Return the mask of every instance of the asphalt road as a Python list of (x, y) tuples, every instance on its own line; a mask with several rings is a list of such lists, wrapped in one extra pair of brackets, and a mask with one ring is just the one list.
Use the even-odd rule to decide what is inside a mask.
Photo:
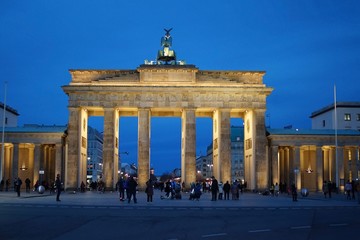
[(150, 240), (201, 239), (215, 240), (220, 239), (278, 239), (294, 239), (357, 239), (359, 235), (360, 223), (360, 208), (356, 207), (280, 207), (221, 207), (211, 208), (195, 207), (139, 206), (131, 205), (127, 207), (105, 206), (37, 205), (11, 205), (1, 204), (0, 209), (0, 240), (17, 239), (144, 239)]

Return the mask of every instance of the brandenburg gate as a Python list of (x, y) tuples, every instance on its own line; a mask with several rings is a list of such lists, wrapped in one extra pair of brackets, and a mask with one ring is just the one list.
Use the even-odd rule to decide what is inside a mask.
[(170, 28), (162, 39), (163, 50), (159, 51), (157, 61), (144, 64), (133, 70), (70, 70), (71, 82), (67, 85), (62, 87), (68, 98), (69, 119), (68, 124), (68, 155), (65, 166), (65, 189), (78, 189), (82, 181), (86, 182), (87, 160), (87, 132), (88, 116), (104, 116), (103, 149), (103, 178), (107, 189), (113, 189), (118, 179), (119, 145), (119, 118), (123, 116), (138, 116), (138, 178), (139, 188), (145, 188), (145, 184), (150, 176), (150, 135), (151, 117), (181, 117), (181, 180), (188, 188), (191, 182), (196, 182), (196, 117), (208, 117), (213, 119), (213, 173), (216, 178), (224, 182), (231, 181), (231, 153), (230, 118), (243, 118), (245, 126), (244, 140), (245, 178), (250, 189), (267, 188), (269, 179), (269, 164), (267, 160), (265, 124), (266, 98), (273, 91), (263, 83), (264, 71), (210, 71), (200, 70), (194, 65), (189, 65), (175, 59), (175, 53), (168, 49), (171, 45)]

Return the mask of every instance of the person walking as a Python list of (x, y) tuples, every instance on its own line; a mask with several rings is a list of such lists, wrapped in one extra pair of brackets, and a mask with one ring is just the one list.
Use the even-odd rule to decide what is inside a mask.
[(327, 197), (327, 195), (329, 191), (328, 186), (328, 185), (327, 181), (324, 181), (323, 186), (323, 192), (326, 199)]
[(151, 179), (149, 179), (146, 183), (146, 187), (145, 191), (147, 195), (147, 202), (152, 202), (153, 198), (154, 189), (153, 184)]
[(55, 182), (56, 189), (57, 193), (56, 197), (56, 201), (61, 201), (60, 198), (60, 196), (62, 188), (62, 183), (60, 178), (60, 174), (57, 174), (57, 176)]
[(226, 181), (226, 182), (223, 187), (224, 193), (224, 200), (229, 200), (230, 190), (231, 187), (229, 181)]
[(350, 194), (352, 190), (352, 186), (349, 180), (348, 180), (345, 186), (346, 196), (347, 194), (347, 200), (351, 200), (351, 195)]
[(212, 175), (212, 180), (211, 189), (212, 197), (211, 201), (215, 201), (217, 200), (217, 196), (219, 188), (217, 179), (213, 176)]
[(297, 189), (295, 184), (294, 182), (291, 186), (291, 190), (292, 196), (293, 201), (297, 201)]
[(356, 185), (356, 189), (357, 193), (358, 202), (360, 205), (360, 182), (359, 179)]
[(131, 201), (131, 197), (133, 197), (134, 203), (137, 203), (136, 192), (136, 188), (138, 184), (137, 183), (135, 179), (131, 176), (128, 183), (128, 192), (129, 190), (128, 203), (132, 202)]
[(26, 192), (29, 193), (30, 193), (30, 184), (31, 182), (29, 178), (26, 178), (25, 180), (26, 188)]
[(223, 199), (223, 191), (224, 193), (223, 188), (223, 183), (221, 182), (218, 184), (219, 188), (218, 186), (219, 192), (218, 199), (221, 200)]
[(5, 182), (4, 179), (2, 179), (0, 185), (0, 191), (3, 191)]
[(276, 181), (275, 187), (274, 185), (275, 196), (278, 197), (280, 189), (280, 187), (278, 183)]
[(121, 177), (118, 182), (117, 184), (119, 192), (119, 197), (120, 201), (124, 201), (125, 193), (124, 183), (124, 179)]
[(20, 178), (21, 177), (18, 177), (15, 182), (15, 189), (17, 193), (17, 196), (20, 197), (20, 193), (21, 189), (22, 181)]

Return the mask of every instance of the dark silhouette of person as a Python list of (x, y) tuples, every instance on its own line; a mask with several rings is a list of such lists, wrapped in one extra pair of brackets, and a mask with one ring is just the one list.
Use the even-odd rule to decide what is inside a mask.
[(31, 182), (29, 178), (26, 178), (25, 180), (26, 188), (26, 192), (29, 193), (30, 193), (30, 184)]
[(138, 184), (137, 183), (134, 178), (134, 177), (131, 176), (128, 183), (128, 188), (129, 194), (128, 203), (130, 203), (131, 199), (132, 196), (135, 204), (136, 202), (137, 204), (136, 192), (136, 188)]
[(224, 200), (229, 200), (230, 191), (231, 187), (229, 181), (226, 181), (226, 182), (223, 187), (224, 193)]
[(152, 202), (153, 198), (154, 189), (153, 184), (151, 179), (149, 179), (146, 183), (146, 189), (145, 191), (147, 195), (147, 202)]
[(15, 187), (17, 194), (18, 197), (20, 197), (20, 193), (22, 182), (22, 180), (18, 177), (15, 182)]
[(125, 192), (124, 179), (122, 178), (120, 178), (117, 184), (119, 192), (119, 195), (120, 201), (124, 201), (125, 197)]
[(294, 183), (291, 185), (291, 189), (292, 197), (293, 201), (297, 201), (297, 189)]
[(57, 193), (56, 197), (56, 201), (61, 201), (60, 198), (60, 196), (62, 188), (62, 183), (60, 178), (60, 174), (57, 174), (57, 176), (55, 182), (56, 189)]
[(213, 175), (212, 180), (211, 189), (212, 197), (211, 201), (216, 201), (217, 199), (217, 194), (219, 190), (218, 182), (216, 178)]

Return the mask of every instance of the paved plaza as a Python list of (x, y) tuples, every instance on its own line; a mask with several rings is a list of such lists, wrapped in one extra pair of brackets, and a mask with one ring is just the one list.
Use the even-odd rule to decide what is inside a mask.
[(297, 202), (293, 202), (291, 196), (287, 194), (281, 194), (277, 197), (273, 196), (266, 196), (256, 193), (249, 192), (241, 194), (239, 200), (231, 200), (223, 200), (211, 201), (211, 193), (203, 193), (199, 201), (189, 200), (189, 193), (182, 193), (182, 199), (161, 199), (161, 196), (165, 196), (165, 193), (155, 189), (152, 203), (146, 202), (146, 194), (143, 192), (137, 192), (137, 205), (132, 200), (130, 204), (126, 201), (120, 201), (118, 192), (110, 192), (100, 193), (96, 191), (87, 191), (83, 193), (79, 192), (62, 192), (60, 198), (62, 202), (56, 202), (56, 194), (49, 194), (48, 191), (43, 194), (31, 191), (30, 193), (22, 192), (20, 197), (17, 197), (16, 193), (12, 191), (6, 192), (0, 192), (0, 205), (33, 205), (71, 207), (93, 207), (146, 208), (167, 208), (171, 207), (176, 208), (263, 208), (297, 208), (320, 207), (353, 207), (360, 208), (357, 198), (357, 194), (355, 200), (347, 200), (343, 193), (336, 194), (332, 193), (332, 198), (325, 198), (322, 193), (311, 193), (306, 197), (299, 195)]

